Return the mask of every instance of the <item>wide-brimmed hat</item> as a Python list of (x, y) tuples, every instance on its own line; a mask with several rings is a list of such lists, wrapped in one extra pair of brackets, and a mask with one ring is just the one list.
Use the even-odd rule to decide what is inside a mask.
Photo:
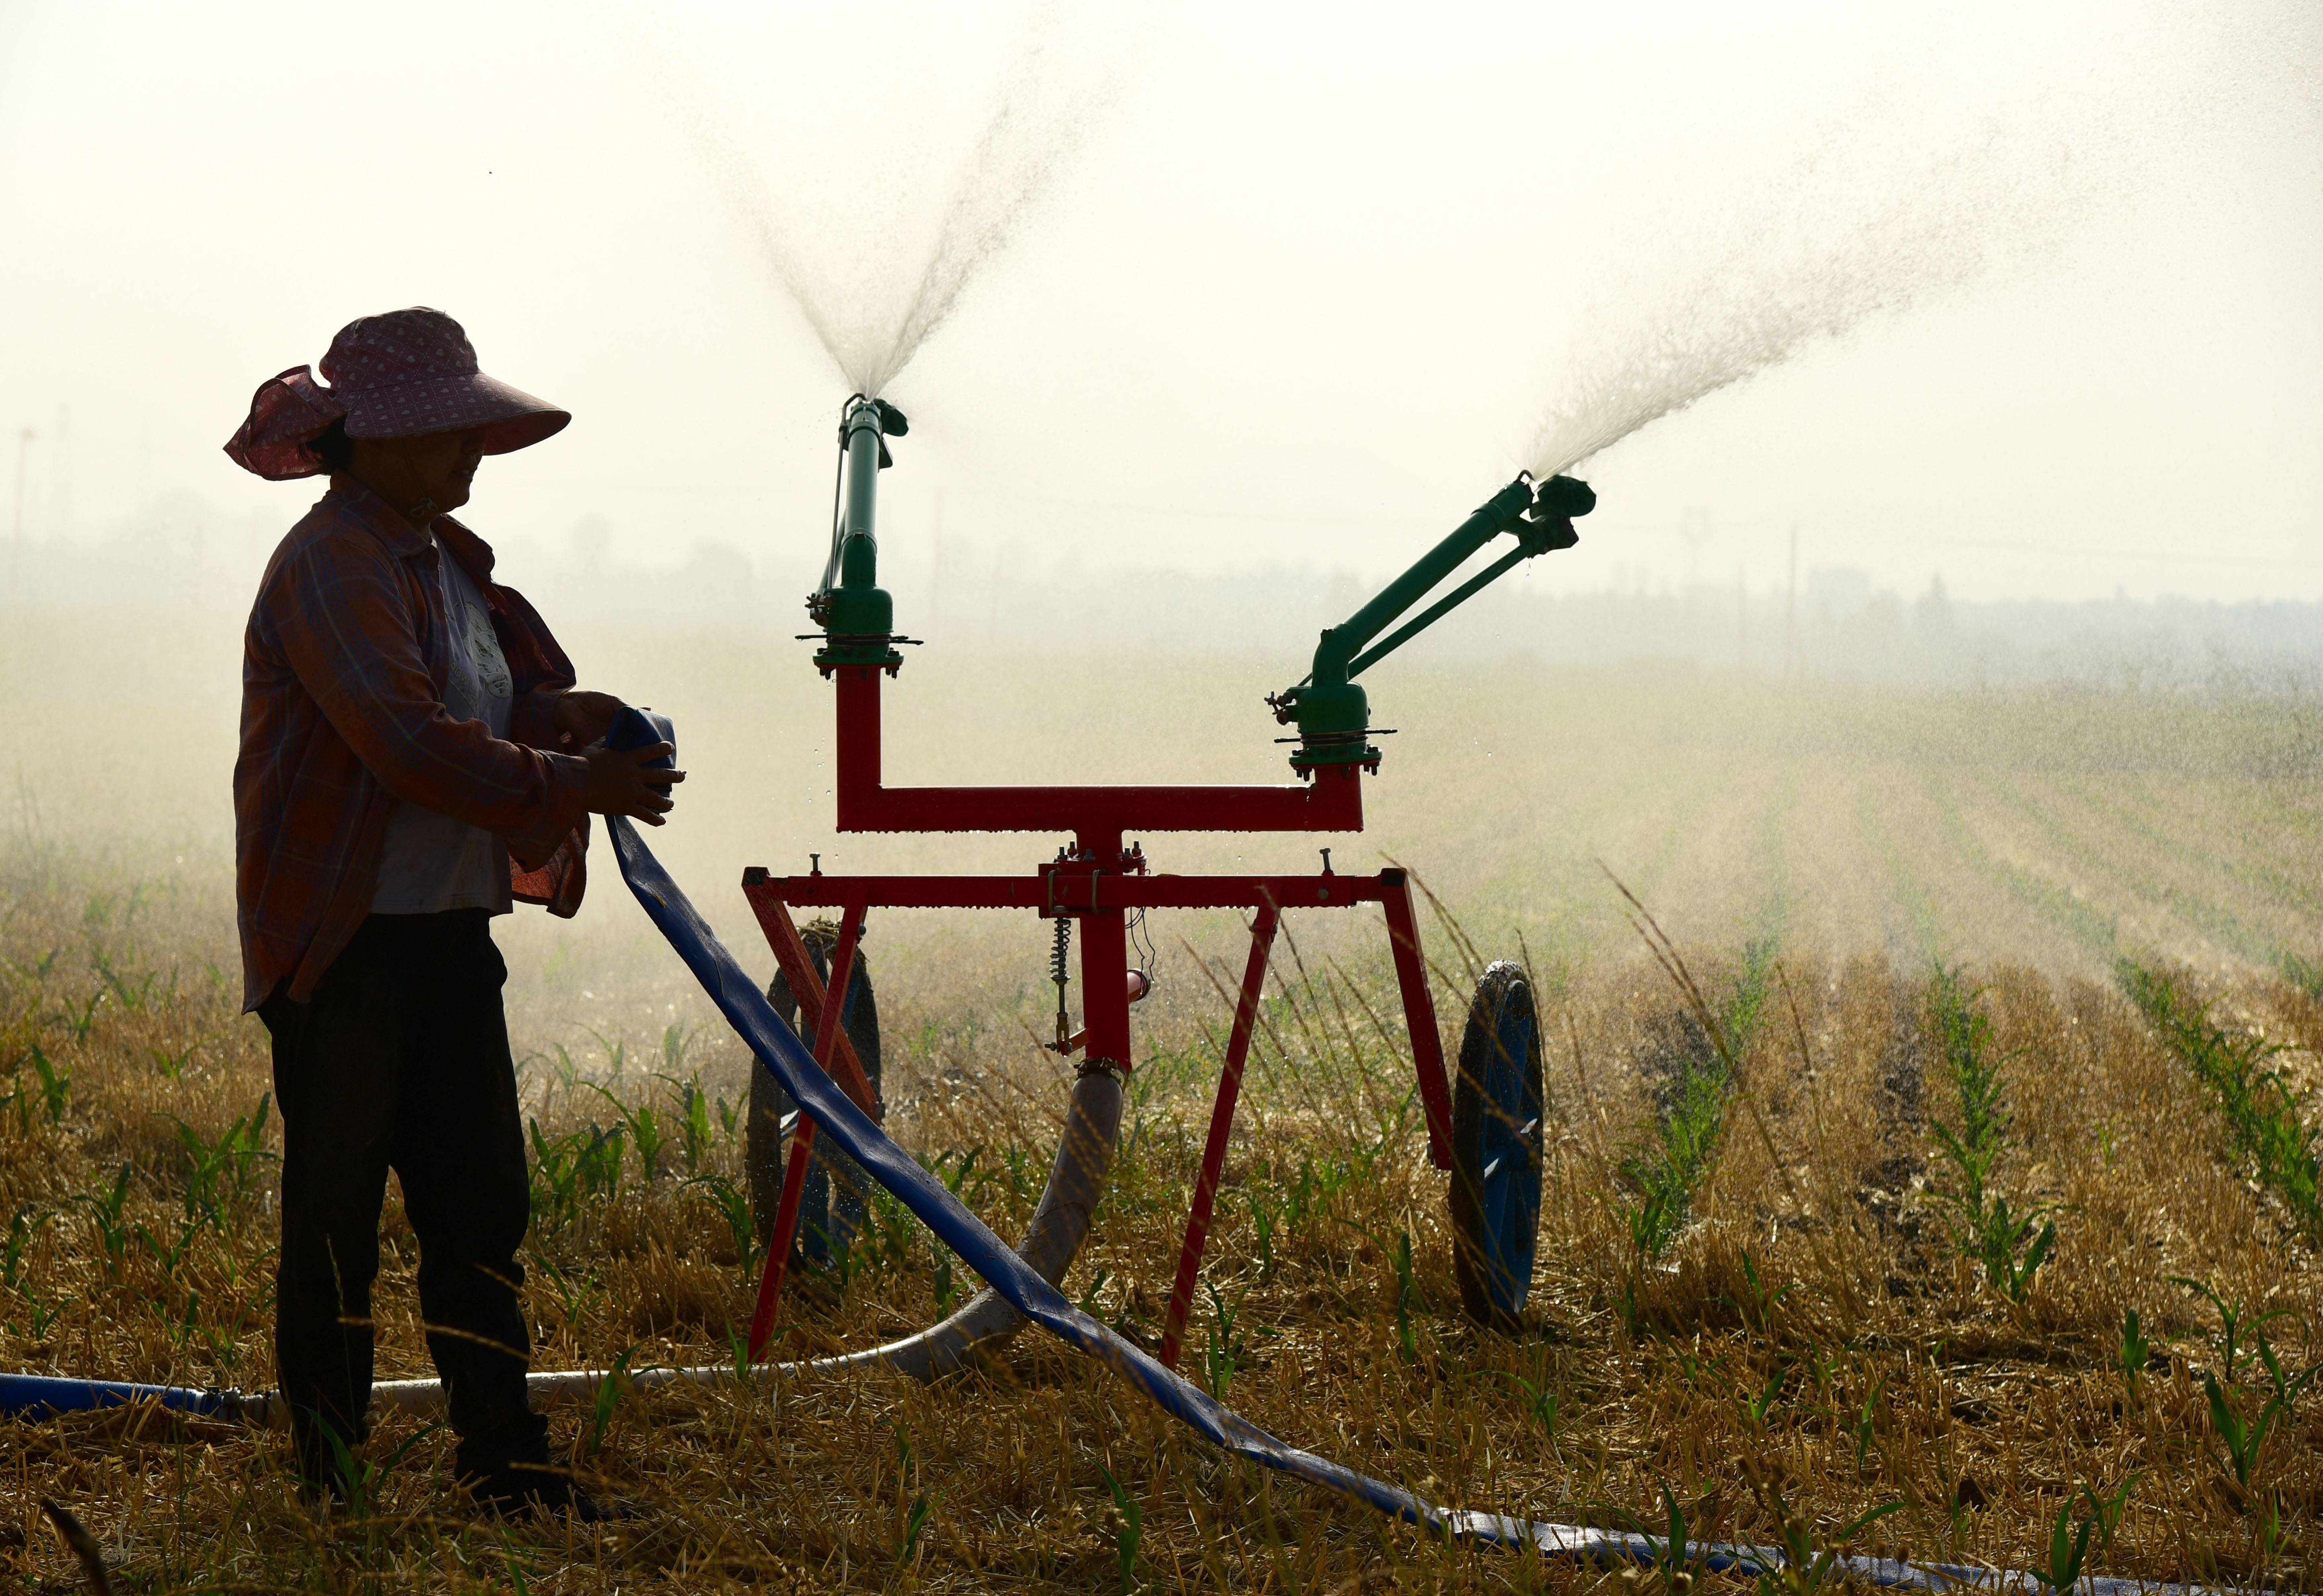
[(348, 437), (385, 439), (482, 427), (485, 454), (501, 454), (529, 446), (565, 427), (570, 413), (481, 372), (473, 348), (458, 322), (439, 310), (417, 307), (357, 319), (340, 330), (320, 363), (323, 384), (305, 364), (284, 371), (262, 385), (253, 396), (249, 415), (224, 448), (236, 463), (265, 479), (286, 480), (317, 474), (326, 468), (310, 445), (334, 422), (343, 419)]

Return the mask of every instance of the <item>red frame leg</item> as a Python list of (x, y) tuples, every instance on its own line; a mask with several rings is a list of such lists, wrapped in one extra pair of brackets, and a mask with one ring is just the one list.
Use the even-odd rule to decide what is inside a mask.
[[(747, 894), (798, 1006), (802, 1024), (820, 1033), (826, 989), (785, 902), (759, 893)], [(883, 1110), (869, 1088), (867, 1077), (843, 1029), (837, 1032), (831, 1053), (822, 1057), (825, 1068), (858, 1106), (877, 1122), (884, 1119)], [(872, 900), (867, 889), (859, 887), (836, 904), (858, 921)]]
[[(815, 1129), (813, 1121), (802, 1111), (790, 1145), (784, 1188), (754, 1309), (749, 1338), (749, 1359), (758, 1362), (771, 1333), (803, 1201), (803, 1184)], [(829, 1075), (835, 1048), (845, 1041), (839, 1022), (851, 975), (866, 906), (858, 898), (849, 903), (832, 959), (830, 982), (818, 996), (820, 1012), (815, 1023), (813, 1059)], [(868, 1088), (858, 1065), (849, 1087), (862, 1086), (858, 1105), (871, 1114)], [(805, 1013), (804, 989), (794, 982), (794, 990), (800, 995), (802, 1015)], [(804, 973), (813, 980), (811, 963)]]
[(1207, 1234), (1270, 955), (1279, 921), (1278, 910), (1270, 903), (1261, 907), (1253, 928), (1251, 949), (1214, 1108), (1207, 1143), (1165, 1324), (1159, 1358), (1163, 1366), (1175, 1370)]
[(1428, 1129), (1430, 1165), (1440, 1170), (1451, 1169), (1451, 1101), (1441, 1044), (1408, 879), (1401, 869), (1382, 871), (1382, 898)]

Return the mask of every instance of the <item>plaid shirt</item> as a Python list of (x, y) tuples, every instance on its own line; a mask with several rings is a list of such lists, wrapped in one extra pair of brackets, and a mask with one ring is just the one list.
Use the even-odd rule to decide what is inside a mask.
[[(491, 583), (491, 549), (449, 516), (436, 521), (434, 541), (353, 478), (340, 474), (270, 559), (246, 631), (240, 752), (234, 778), (237, 826), (238, 905), (248, 1010), (287, 985), (287, 995), (303, 1003), (368, 914), (387, 821), (398, 801), (414, 802), (499, 835), (508, 847), (512, 895), (567, 917), (577, 910), (585, 882), (584, 761), (546, 750), (556, 699), (576, 681), (572, 667), (536, 611), (514, 591)], [(486, 597), (495, 632), (514, 678), (509, 741), (493, 738), (482, 721), (452, 720), (442, 701), (450, 648), (439, 593), (438, 546), (457, 560)]]

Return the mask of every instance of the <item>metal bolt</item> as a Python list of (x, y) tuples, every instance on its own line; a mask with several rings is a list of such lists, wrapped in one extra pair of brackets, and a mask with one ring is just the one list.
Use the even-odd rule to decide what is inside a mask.
[(820, 867), (820, 853), (811, 853), (812, 874), (819, 876), (822, 872)]
[(1320, 851), (1322, 861), (1322, 873), (1327, 876), (1333, 874), (1330, 859), (1332, 849), (1328, 848), (1322, 848)]

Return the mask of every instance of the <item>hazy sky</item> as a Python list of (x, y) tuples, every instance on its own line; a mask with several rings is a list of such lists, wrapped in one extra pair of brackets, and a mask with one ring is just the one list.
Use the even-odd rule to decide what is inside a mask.
[[(1631, 367), (1774, 308), (1813, 326), (1823, 297), (1873, 312), (1856, 327), (1633, 436), (1590, 463), (1604, 508), (1580, 550), (1537, 564), (1534, 582), (1590, 588), (1639, 573), (1777, 583), (1794, 525), (1805, 565), (1855, 564), (1913, 591), (1936, 572), (1964, 595), (2323, 597), (2323, 33), (2312, 5), (2135, 5), (1417, 7), (1130, 8), (802, 7), (453, 5), (0, 4), (0, 479), (13, 491), (18, 429), (31, 427), (26, 524), (33, 539), (96, 533), (170, 491), (289, 525), (311, 491), (247, 479), (217, 451), (262, 378), (319, 354), (354, 315), (427, 302), (464, 320), (490, 371), (575, 411), (559, 439), (487, 467), (469, 517), (487, 536), (558, 546), (583, 515), (608, 519), (620, 559), (673, 563), (704, 538), (805, 563), (820, 559), (840, 376), (807, 312), (877, 339), (882, 294), (919, 282), (948, 216), (994, 249), (961, 283), (953, 312), (886, 390), (915, 424), (889, 482), (888, 558), (924, 561), (932, 535), (1098, 565), (1392, 567), (1509, 478), (1591, 360)], [(971, 159), (999, 103), (1031, 142), (979, 188)]]

